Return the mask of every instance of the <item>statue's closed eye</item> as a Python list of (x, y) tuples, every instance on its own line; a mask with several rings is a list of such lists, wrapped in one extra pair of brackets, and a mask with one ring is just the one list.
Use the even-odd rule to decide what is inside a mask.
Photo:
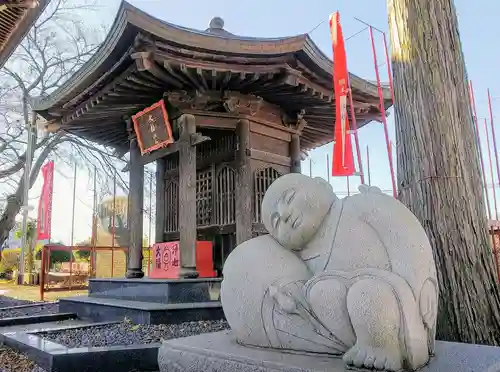
[(284, 200), (286, 204), (288, 204), (292, 201), (295, 196), (296, 192), (295, 189), (288, 189), (283, 196), (283, 200)]
[(273, 215), (271, 217), (271, 224), (273, 229), (277, 229), (277, 228), (279, 225), (280, 219), (280, 215), (277, 213), (273, 213)]

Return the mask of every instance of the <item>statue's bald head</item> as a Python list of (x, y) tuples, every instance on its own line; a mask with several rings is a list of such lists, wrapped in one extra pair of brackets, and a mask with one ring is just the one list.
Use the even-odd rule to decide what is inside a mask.
[(271, 235), (283, 246), (288, 249), (297, 250), (302, 249), (312, 238), (319, 228), (334, 201), (338, 199), (333, 192), (331, 185), (321, 178), (312, 178), (302, 174), (292, 173), (281, 177), (271, 184), (264, 197), (262, 204), (262, 222)]

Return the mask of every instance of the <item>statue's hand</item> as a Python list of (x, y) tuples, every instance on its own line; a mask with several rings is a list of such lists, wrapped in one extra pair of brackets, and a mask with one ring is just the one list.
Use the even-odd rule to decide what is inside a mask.
[(278, 304), (281, 309), (287, 313), (296, 313), (297, 311), (297, 305), (295, 299), (287, 294), (280, 291), (280, 289), (274, 286), (270, 286), (269, 288), (269, 292), (272, 298), (276, 299), (275, 300)]
[(358, 187), (358, 189), (361, 194), (370, 194), (368, 193), (378, 194), (376, 193), (382, 194), (382, 193), (381, 189), (375, 186), (371, 186), (363, 184)]

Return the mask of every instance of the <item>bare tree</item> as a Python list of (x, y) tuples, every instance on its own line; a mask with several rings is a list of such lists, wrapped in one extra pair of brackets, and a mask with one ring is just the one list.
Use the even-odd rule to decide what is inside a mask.
[(487, 229), (485, 208), (476, 137), (468, 94), (466, 69), (459, 34), (456, 11), (452, 0), (388, 0), (394, 80), (398, 175), (401, 201), (409, 207), (422, 223), (431, 241), (437, 266), (440, 289), (438, 324), (438, 339), (499, 345), (500, 341), (500, 296)]
[[(113, 157), (111, 149), (101, 147), (61, 131), (51, 134), (38, 132), (37, 127), (42, 119), (32, 116), (31, 107), (32, 99), (37, 96), (47, 96), (74, 74), (97, 49), (102, 35), (101, 30), (85, 29), (82, 16), (85, 12), (94, 11), (93, 4), (64, 0), (57, 0), (52, 2), (31, 30), (10, 60), (0, 73), (0, 202), (0, 247), (14, 226), (16, 217), (25, 203), (23, 199), (24, 171), (27, 159), (32, 159), (31, 170), (29, 177), (31, 188), (39, 174), (42, 164), (51, 156), (69, 164), (76, 163), (91, 170), (96, 166), (99, 170), (99, 174), (108, 179), (115, 169), (123, 166), (117, 158)], [(126, 188), (126, 183), (118, 171), (118, 178), (121, 186)], [(31, 146), (27, 146), (28, 130), (32, 131)], [(31, 148), (31, 154), (27, 154), (27, 148)]]

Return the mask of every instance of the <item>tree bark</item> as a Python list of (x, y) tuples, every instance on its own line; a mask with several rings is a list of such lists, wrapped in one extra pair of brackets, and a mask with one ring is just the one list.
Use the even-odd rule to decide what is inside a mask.
[(487, 228), (483, 188), (481, 178), (476, 137), (469, 100), (466, 70), (460, 42), (456, 12), (452, 0), (387, 0), (388, 5), (394, 81), (399, 198), (418, 218), (423, 225), (431, 241), (437, 266), (440, 294), (437, 339), (496, 345), (500, 344), (500, 301), (497, 280)]

